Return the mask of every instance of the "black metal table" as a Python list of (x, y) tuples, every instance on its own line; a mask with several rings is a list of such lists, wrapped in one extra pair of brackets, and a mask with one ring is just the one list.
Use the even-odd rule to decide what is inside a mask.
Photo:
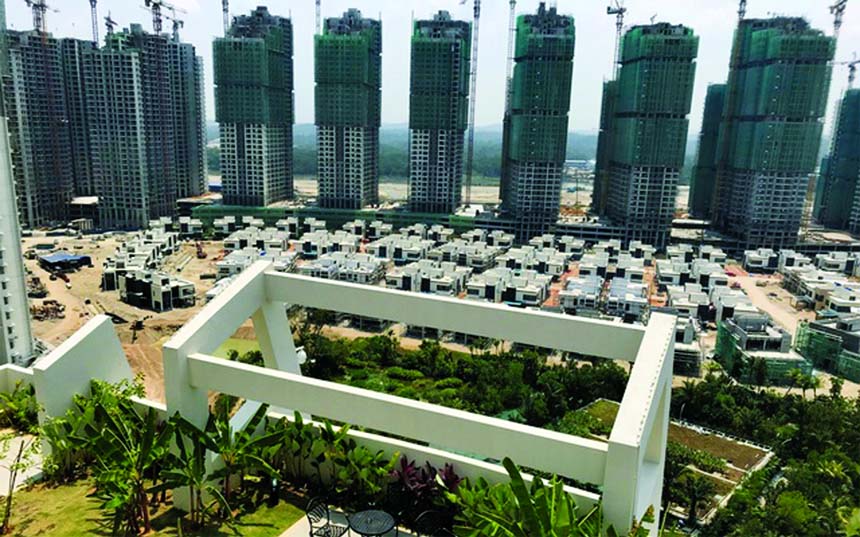
[(374, 537), (384, 535), (394, 529), (395, 525), (394, 517), (385, 511), (377, 510), (367, 510), (350, 515), (348, 519), (350, 529), (365, 537)]

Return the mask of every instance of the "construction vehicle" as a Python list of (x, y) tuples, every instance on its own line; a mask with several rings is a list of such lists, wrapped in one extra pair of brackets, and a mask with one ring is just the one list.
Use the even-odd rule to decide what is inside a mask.
[(207, 258), (207, 253), (204, 251), (202, 243), (198, 241), (197, 243), (196, 241), (196, 255), (197, 259), (203, 259)]

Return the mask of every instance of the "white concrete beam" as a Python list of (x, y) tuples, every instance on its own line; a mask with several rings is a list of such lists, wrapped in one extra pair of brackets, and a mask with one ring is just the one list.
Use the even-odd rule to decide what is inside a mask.
[(562, 475), (589, 483), (602, 484), (605, 474), (607, 444), (600, 442), (385, 394), (234, 362), (195, 353), (188, 360), (192, 385), (289, 408), (339, 421), (421, 441), (452, 450), (500, 460), (507, 455), (520, 465)]
[(292, 274), (267, 272), (265, 276), (266, 296), (270, 300), (346, 313), (373, 317), (415, 325), (465, 333), (495, 339), (511, 341), (600, 357), (632, 361), (636, 355), (645, 332), (643, 327), (628, 325), (621, 327), (616, 323), (547, 312), (514, 308), (504, 305), (458, 299), (320, 279)]

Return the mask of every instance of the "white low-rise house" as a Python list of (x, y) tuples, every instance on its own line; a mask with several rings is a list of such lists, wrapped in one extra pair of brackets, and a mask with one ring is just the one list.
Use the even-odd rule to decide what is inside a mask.
[(589, 275), (584, 277), (568, 278), (565, 283), (565, 288), (559, 292), (559, 305), (565, 313), (576, 314), (591, 313), (595, 313), (599, 312), (601, 304), (601, 297), (604, 279), (596, 275)]
[(824, 308), (833, 312), (840, 316), (848, 316), (860, 313), (860, 284), (853, 282), (838, 282), (830, 291), (825, 299), (825, 303)]
[(683, 375), (696, 377), (700, 377), (703, 358), (702, 350), (698, 340), (698, 330), (696, 324), (691, 317), (684, 315), (678, 315), (677, 318), (674, 348), (675, 346), (674, 366), (673, 371), (675, 375)]
[(366, 235), (367, 239), (373, 241), (392, 234), (394, 232), (392, 224), (384, 223), (381, 221), (378, 220), (368, 223)]
[(629, 252), (620, 252), (615, 269), (614, 276), (618, 278), (623, 278), (635, 283), (640, 283), (644, 281), (645, 269), (647, 261), (644, 257), (633, 257)]
[(449, 242), (455, 234), (453, 229), (439, 225), (432, 225), (427, 231), (426, 238), (433, 241), (437, 245)]
[(271, 261), (275, 270), (279, 272), (291, 272), (296, 265), (298, 254), (294, 251), (287, 251), (278, 249), (260, 250), (252, 246), (231, 252), (224, 258), (216, 262), (217, 278), (219, 280), (235, 276), (239, 274), (256, 261), (265, 260)]
[(295, 248), (304, 259), (314, 259), (325, 254), (335, 252), (353, 253), (358, 251), (361, 241), (361, 237), (339, 230), (334, 232), (322, 231), (318, 230), (303, 234), (300, 239), (291, 241)]
[(578, 269), (578, 273), (580, 277), (595, 275), (604, 278), (607, 276), (609, 264), (610, 264), (609, 254), (606, 252), (601, 252), (597, 253), (591, 253), (583, 255), (579, 262)]
[(651, 266), (653, 261), (654, 256), (656, 253), (656, 248), (652, 245), (644, 243), (641, 241), (635, 240), (630, 242), (627, 250), (632, 257), (638, 259), (643, 259), (645, 266)]
[(411, 237), (397, 234), (399, 235), (389, 235), (367, 244), (365, 250), (372, 255), (379, 258), (392, 260), (398, 266), (400, 266), (427, 258), (429, 251), (435, 246), (432, 240), (415, 237)]
[(779, 254), (770, 248), (759, 248), (755, 250), (748, 250), (744, 252), (743, 267), (746, 271), (754, 273), (771, 273), (780, 269), (779, 260)]
[(796, 300), (815, 310), (826, 308), (826, 300), (830, 293), (836, 286), (847, 282), (844, 275), (840, 273), (820, 270), (810, 264), (802, 267), (787, 267), (782, 271), (783, 277), (782, 283), (783, 287), (794, 295)]
[(155, 228), (130, 234), (125, 241), (118, 246), (113, 255), (104, 260), (101, 286), (103, 290), (108, 291), (118, 289), (120, 277), (131, 272), (143, 270), (160, 268), (165, 257), (175, 252), (178, 245), (179, 233), (167, 231), (159, 224)]
[(816, 255), (814, 261), (815, 266), (821, 270), (832, 272), (838, 272), (846, 275), (853, 276), (858, 274), (860, 267), (858, 263), (858, 254), (845, 252), (830, 252)]
[(469, 242), (462, 239), (457, 239), (434, 248), (428, 252), (427, 257), (432, 260), (443, 262), (454, 262), (460, 266), (471, 268), (476, 272), (484, 271), (495, 266), (496, 260), (503, 252), (502, 247), (492, 246), (482, 242)]
[(656, 278), (658, 286), (661, 290), (669, 286), (678, 286), (683, 285), (690, 281), (690, 264), (686, 262), (682, 261), (680, 257), (658, 260), (656, 264)]
[(515, 270), (499, 267), (474, 275), (467, 283), (467, 298), (497, 302), (503, 302), (536, 307), (541, 305), (548, 298), (550, 285), (552, 280), (550, 276), (527, 270)]
[(614, 263), (618, 255), (622, 250), (621, 241), (617, 239), (611, 239), (609, 240), (601, 241), (595, 244), (593, 248), (593, 252), (598, 254), (603, 253), (607, 254), (611, 263)]
[(281, 219), (276, 222), (276, 227), (279, 231), (286, 232), (290, 239), (297, 239), (301, 237), (302, 231), (299, 218), (292, 216), (285, 219)]
[(498, 247), (502, 249), (509, 249), (514, 245), (515, 239), (515, 235), (499, 230), (494, 230), (489, 232), (484, 229), (473, 229), (461, 234), (460, 239), (467, 242), (485, 243), (488, 245)]
[(715, 313), (714, 321), (718, 323), (739, 313), (757, 313), (759, 309), (754, 306), (749, 298), (743, 291), (723, 286), (719, 286), (711, 289), (709, 295), (712, 304), (714, 305)]
[(676, 244), (668, 245), (666, 249), (666, 255), (667, 259), (679, 259), (681, 262), (690, 263), (695, 259), (695, 249), (692, 244), (684, 243)]
[(525, 269), (534, 270), (542, 274), (549, 274), (555, 279), (562, 275), (567, 269), (568, 261), (568, 256), (552, 248), (537, 249), (532, 246), (524, 246), (520, 248), (512, 248), (505, 253), (498, 257), (496, 261), (498, 266), (514, 269)]
[(387, 288), (451, 296), (456, 296), (465, 290), (466, 283), (473, 271), (466, 267), (461, 267), (451, 262), (439, 262), (425, 259), (395, 269), (388, 273), (385, 278)]
[(626, 319), (640, 319), (648, 308), (648, 289), (647, 285), (640, 283), (635, 283), (623, 278), (613, 278), (610, 283), (607, 297), (605, 301), (604, 307), (606, 314), (622, 317)]
[(216, 236), (225, 237), (242, 227), (241, 222), (234, 216), (227, 216), (217, 218), (213, 220), (213, 230)]
[(289, 236), (288, 232), (278, 230), (277, 228), (265, 228), (249, 227), (244, 229), (238, 230), (229, 235), (224, 241), (224, 249), (229, 252), (243, 249), (247, 247), (251, 247), (261, 250), (268, 250), (272, 249), (283, 250), (289, 249)]
[(302, 275), (368, 285), (373, 285), (379, 282), (385, 275), (385, 261), (368, 254), (339, 252), (325, 254), (314, 260), (300, 266), (297, 271)]
[(183, 216), (178, 218), (178, 232), (180, 236), (184, 238), (189, 237), (201, 237), (203, 234), (203, 222), (199, 219)]
[(572, 259), (577, 260), (583, 256), (585, 252), (585, 241), (576, 238), (572, 236), (561, 236), (558, 240), (556, 248), (561, 252), (569, 255)]
[(691, 263), (690, 272), (690, 277), (693, 282), (701, 285), (703, 290), (707, 290), (717, 286), (728, 286), (728, 276), (722, 266), (716, 263), (702, 259), (696, 259)]
[(542, 234), (544, 235), (536, 236), (529, 240), (529, 246), (538, 249), (550, 248), (554, 248), (556, 244), (556, 236), (552, 234)]
[(322, 220), (312, 217), (308, 217), (303, 220), (301, 224), (301, 230), (303, 234), (310, 233), (325, 231), (327, 229), (326, 222)]
[(366, 220), (356, 219), (354, 220), (343, 224), (342, 229), (343, 230), (350, 234), (355, 235), (360, 237), (364, 237), (366, 232)]
[(682, 286), (667, 286), (668, 306), (691, 317), (706, 320), (710, 317), (710, 309), (711, 301), (708, 292), (702, 289), (702, 285), (695, 283), (687, 283)]
[(727, 256), (722, 249), (709, 245), (701, 245), (698, 250), (698, 258), (715, 263), (721, 266), (725, 265), (727, 261)]
[(778, 258), (778, 270), (781, 274), (787, 267), (804, 267), (810, 265), (813, 261), (807, 256), (799, 253), (793, 250), (780, 250)]

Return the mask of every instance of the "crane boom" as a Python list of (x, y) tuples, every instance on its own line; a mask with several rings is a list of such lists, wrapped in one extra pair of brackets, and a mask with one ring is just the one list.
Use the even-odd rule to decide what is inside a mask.
[(516, 0), (509, 0), (509, 17), (508, 40), (507, 60), (506, 71), (506, 88), (505, 111), (509, 111), (512, 89), (512, 83), (514, 52), (516, 5)]
[(48, 7), (46, 0), (25, 0), (25, 4), (32, 9), (33, 25), (35, 30), (36, 29), (43, 33), (47, 33), (46, 20), (46, 14)]
[(93, 42), (98, 44), (99, 40), (98, 25), (97, 4), (97, 0), (89, 0), (90, 5), (91, 9), (91, 18), (93, 37)]
[(114, 27), (118, 24), (112, 19), (111, 15), (110, 10), (108, 14), (104, 19), (107, 32), (107, 35), (112, 35), (113, 33)]
[(830, 7), (830, 12), (834, 17), (834, 36), (838, 38), (839, 33), (842, 23), (848, 0), (836, 0)]
[(321, 0), (315, 0), (315, 11), (316, 33), (318, 35), (322, 33), (321, 18)]
[(737, 10), (739, 20), (743, 20), (745, 18), (747, 9), (747, 0), (740, 0), (739, 3), (738, 12)]
[(614, 5), (607, 6), (606, 11), (607, 15), (615, 15), (616, 19), (616, 37), (613, 64), (613, 77), (617, 78), (619, 66), (619, 61), (621, 41), (624, 17), (627, 11), (627, 8), (623, 6), (620, 0), (615, 0)]
[(228, 34), (229, 28), (229, 0), (222, 0), (222, 11), (224, 32), (225, 36)]
[[(473, 0), (474, 5), (471, 55), (470, 78), (469, 115), (467, 153), (465, 169), (466, 174), (465, 181), (465, 203), (467, 206), (471, 204), (471, 191), (473, 171), (476, 105), (478, 55), (480, 12), (481, 14), (480, 0)], [(462, 5), (467, 0), (461, 0)]]

